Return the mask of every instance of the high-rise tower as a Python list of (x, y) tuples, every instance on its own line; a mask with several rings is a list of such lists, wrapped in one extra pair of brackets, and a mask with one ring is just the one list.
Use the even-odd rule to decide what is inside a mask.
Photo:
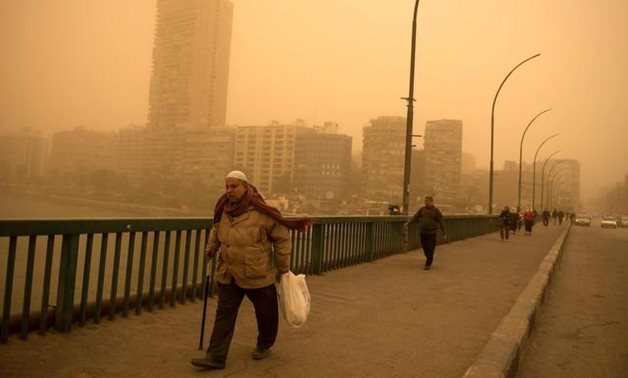
[(168, 129), (179, 127), (189, 129), (225, 126), (229, 62), (233, 7), (229, 0), (157, 0), (157, 22), (153, 52), (153, 63), (149, 97), (149, 128)]
[(456, 202), (460, 187), (462, 152), (462, 120), (449, 120), (445, 119), (436, 121), (427, 121), (424, 134), (425, 166), (425, 188), (428, 195), (433, 195), (441, 210), (449, 212), (453, 207)]
[(369, 124), (363, 127), (363, 153), (362, 157), (363, 185), (368, 201), (386, 202), (390, 204), (401, 205), (403, 189), (404, 142), (406, 122), (405, 117), (391, 116), (381, 116), (375, 119), (370, 120)]

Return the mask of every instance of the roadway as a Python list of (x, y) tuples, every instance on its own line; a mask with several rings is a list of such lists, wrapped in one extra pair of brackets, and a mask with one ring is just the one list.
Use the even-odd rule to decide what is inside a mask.
[[(423, 271), (424, 258), (421, 251), (413, 251), (368, 263), (307, 278), (313, 302), (309, 321), (301, 328), (289, 328), (280, 322), (280, 333), (271, 357), (260, 362), (249, 357), (255, 345), (256, 329), (252, 307), (246, 299), (241, 310), (226, 369), (221, 371), (199, 371), (189, 363), (190, 358), (204, 355), (197, 350), (202, 303), (197, 302), (126, 318), (119, 316), (113, 321), (104, 320), (100, 325), (74, 326), (69, 334), (60, 334), (53, 331), (43, 336), (32, 334), (26, 342), (13, 335), (7, 345), (0, 346), (0, 371), (3, 377), (41, 376), (54, 377), (97, 377), (130, 376), (191, 377), (202, 375), (246, 377), (257, 376), (321, 377), (352, 376), (380, 377), (385, 376), (461, 377), (478, 356), (493, 332), (526, 287), (563, 229), (556, 227), (546, 228), (538, 225), (530, 238), (519, 233), (503, 243), (496, 233), (438, 246), (432, 271)], [(210, 300), (208, 324), (212, 322), (216, 301)]]
[(601, 229), (598, 221), (590, 227), (573, 227), (565, 244), (561, 262), (552, 277), (552, 282), (528, 343), (518, 376), (522, 378), (531, 377), (626, 377), (628, 373), (628, 229)]

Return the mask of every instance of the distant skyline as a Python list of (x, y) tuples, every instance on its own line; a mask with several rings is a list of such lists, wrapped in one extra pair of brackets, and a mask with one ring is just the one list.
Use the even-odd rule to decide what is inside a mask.
[[(546, 107), (554, 110), (539, 118), (528, 132), (524, 146), (524, 160), (530, 164), (540, 142), (551, 134), (561, 133), (538, 153), (541, 160), (555, 150), (562, 150), (555, 157), (577, 159), (581, 164), (582, 197), (586, 200), (619, 181), (628, 173), (628, 110), (625, 104), (628, 93), (628, 50), (626, 46), (628, 3), (622, 0), (583, 1), (443, 0), (422, 1), (418, 11), (414, 133), (422, 134), (427, 120), (456, 119), (463, 120), (463, 151), (474, 154), (477, 166), (488, 169), (491, 104), (500, 82), (518, 62), (537, 53), (543, 54), (514, 72), (502, 90), (495, 111), (495, 169), (501, 169), (505, 160), (518, 161), (521, 133), (532, 117)], [(405, 116), (408, 87), (411, 21), (414, 1), (302, 0), (235, 0), (227, 115), (227, 124), (257, 125), (276, 120), (286, 124), (300, 117), (312, 125), (330, 121), (339, 122), (339, 132), (354, 136), (354, 149), (361, 150), (362, 128), (371, 119), (383, 115)], [(118, 129), (129, 124), (147, 124), (148, 97), (156, 8), (156, 0), (20, 0), (0, 0), (0, 133), (28, 126), (50, 132), (82, 125), (96, 129)]]

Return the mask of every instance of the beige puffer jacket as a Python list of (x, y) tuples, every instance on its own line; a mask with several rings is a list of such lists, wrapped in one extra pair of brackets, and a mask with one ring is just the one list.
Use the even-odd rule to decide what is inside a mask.
[(270, 217), (258, 211), (251, 207), (246, 213), (237, 217), (233, 217), (223, 214), (218, 224), (213, 227), (210, 234), (209, 247), (213, 250), (220, 249), (217, 257), (216, 280), (222, 284), (230, 284), (234, 278), (235, 283), (242, 288), (259, 288), (269, 286), (275, 282), (277, 271), (286, 273), (289, 269), (292, 245), (289, 229)]

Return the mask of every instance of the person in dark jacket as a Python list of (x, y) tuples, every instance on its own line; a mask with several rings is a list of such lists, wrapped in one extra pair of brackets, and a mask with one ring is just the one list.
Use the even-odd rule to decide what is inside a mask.
[(442, 214), (439, 209), (433, 205), (433, 196), (426, 196), (424, 202), (424, 206), (419, 209), (409, 221), (404, 224), (404, 232), (407, 233), (409, 224), (417, 222), (419, 223), (420, 231), (420, 240), (426, 259), (424, 269), (428, 271), (431, 267), (435, 250), (437, 233), (439, 228), (442, 233), (445, 240), (447, 237), (445, 231)]
[(549, 224), (549, 222), (551, 215), (551, 214), (549, 210), (545, 209), (542, 213), (543, 224), (546, 228)]
[(509, 234), (511, 217), (511, 213), (508, 206), (505, 206), (503, 210), (501, 212), (499, 216), (501, 224), (500, 225), (500, 237), (502, 241), (504, 240), (508, 240), (509, 238)]

